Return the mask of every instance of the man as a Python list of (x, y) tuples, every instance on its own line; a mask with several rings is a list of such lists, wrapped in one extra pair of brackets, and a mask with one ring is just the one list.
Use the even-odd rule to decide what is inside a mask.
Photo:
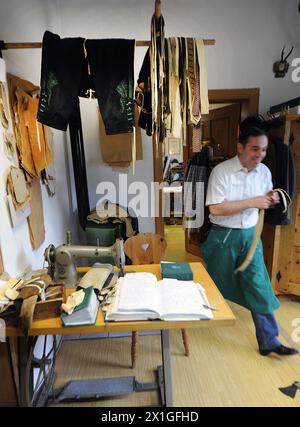
[(273, 293), (269, 277), (264, 263), (262, 245), (260, 240), (250, 265), (242, 272), (235, 273), (236, 269), (241, 265), (246, 256), (252, 241), (255, 227), (257, 223), (259, 209), (268, 209), (273, 205), (279, 203), (279, 197), (277, 193), (272, 191), (271, 173), (267, 167), (261, 163), (266, 154), (268, 143), (267, 137), (263, 130), (255, 127), (251, 127), (244, 130), (240, 135), (237, 147), (237, 156), (216, 166), (211, 173), (208, 185), (206, 204), (209, 208), (212, 226), (208, 238), (201, 247), (202, 254), (207, 264), (207, 270), (217, 285), (224, 297), (250, 310), (254, 321), (260, 354), (266, 356), (273, 352), (282, 355), (289, 355), (296, 354), (297, 350), (283, 346), (277, 338), (279, 333), (277, 322), (272, 312), (281, 305)]

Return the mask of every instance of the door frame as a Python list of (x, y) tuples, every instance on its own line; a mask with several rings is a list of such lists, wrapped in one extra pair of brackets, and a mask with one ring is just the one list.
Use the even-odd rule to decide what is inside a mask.
[[(240, 103), (241, 107), (241, 121), (250, 116), (256, 116), (259, 111), (259, 104), (260, 88), (252, 88), (250, 89), (218, 89), (208, 90), (209, 102), (214, 104), (227, 103)], [(162, 144), (159, 142), (158, 147), (153, 136), (152, 140), (153, 150), (153, 162), (154, 182), (161, 184), (163, 181), (163, 163), (162, 159), (163, 153)], [(164, 237), (164, 218), (162, 214), (162, 189), (161, 187), (155, 201), (155, 212), (157, 212), (155, 219), (155, 232)], [(184, 147), (183, 153), (185, 159), (187, 155), (187, 147)]]

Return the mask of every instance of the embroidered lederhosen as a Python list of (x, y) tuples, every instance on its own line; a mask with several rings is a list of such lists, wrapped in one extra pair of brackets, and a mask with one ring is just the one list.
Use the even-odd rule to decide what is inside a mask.
[(41, 80), (41, 91), (37, 117), (38, 121), (51, 127), (61, 130), (66, 131), (72, 113), (77, 104), (81, 80), (81, 76), (84, 66), (85, 61), (83, 45), (85, 39), (81, 38), (66, 38), (62, 39), (57, 35), (50, 32), (46, 31), (43, 38)]
[(108, 40), (85, 40), (81, 38), (66, 38), (62, 39), (57, 35), (46, 30), (43, 40), (41, 84), (41, 93), (37, 118), (39, 122), (60, 130), (66, 130), (71, 116), (78, 103), (78, 96), (90, 97), (91, 92), (96, 94), (107, 134), (127, 133), (133, 131), (133, 78), (134, 40), (122, 40), (118, 39)]
[(135, 40), (113, 39), (106, 39), (104, 40), (86, 40), (85, 44), (91, 71), (91, 75), (93, 80), (100, 109), (107, 135), (132, 132), (134, 123), (133, 100), (133, 90), (134, 66), (133, 62), (135, 45)]

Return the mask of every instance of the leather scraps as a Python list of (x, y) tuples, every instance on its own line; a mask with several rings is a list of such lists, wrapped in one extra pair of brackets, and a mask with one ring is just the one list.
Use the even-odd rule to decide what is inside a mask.
[(5, 62), (3, 58), (0, 58), (0, 81), (2, 82), (6, 82), (6, 69)]
[(41, 187), (39, 179), (34, 178), (28, 186), (30, 195), (30, 203), (31, 213), (27, 219), (28, 224), (29, 228), (30, 239), (31, 245), (33, 249), (37, 249), (44, 242), (45, 238), (44, 216), (42, 198)]
[(21, 163), (25, 170), (33, 177), (38, 177), (40, 172), (48, 166), (52, 161), (52, 154), (49, 148), (46, 136), (46, 134), (42, 125), (36, 121), (36, 117), (39, 99), (34, 99), (21, 89), (17, 88), (15, 95), (17, 99), (17, 108), (19, 123), (19, 145), (18, 145)]
[(7, 101), (5, 89), (4, 84), (3, 82), (0, 82), (0, 116), (1, 124), (4, 129), (8, 129), (9, 125), (9, 109)]
[(39, 87), (34, 85), (30, 82), (8, 73), (7, 76), (9, 103), (12, 120), (12, 126), (18, 149), (22, 145), (20, 140), (19, 125), (18, 111), (17, 102), (17, 98), (15, 94), (17, 88), (21, 89), (21, 90), (30, 95), (39, 93)]
[(300, 381), (295, 381), (292, 385), (287, 387), (282, 387), (278, 389), (284, 394), (288, 396), (288, 397), (295, 398), (296, 395), (298, 390), (300, 390)]
[[(36, 277), (31, 277), (30, 279), (26, 280), (19, 278), (11, 278), (1, 283), (0, 290), (0, 317), (5, 319), (8, 324), (10, 323), (16, 326), (20, 326), (24, 335), (27, 336), (32, 323), (36, 304), (38, 300), (45, 301), (52, 291), (45, 293), (49, 282), (50, 277), (44, 274)], [(19, 313), (19, 319), (17, 316)]]
[(42, 170), (52, 163), (53, 159), (51, 151), (49, 147), (46, 130), (42, 125), (37, 122), (36, 117), (39, 101), (36, 97), (39, 92), (39, 87), (34, 85), (30, 82), (19, 78), (15, 76), (8, 74), (7, 78), (8, 82), (9, 93), (11, 113), (13, 118), (13, 128), (17, 143), (18, 152), (21, 165), (30, 177), (38, 177)]
[(126, 237), (130, 237), (135, 236), (136, 232), (133, 227), (132, 223), (132, 219), (126, 210), (120, 206), (116, 204), (110, 202), (106, 202), (106, 203), (98, 205), (96, 209), (90, 212), (91, 213), (87, 216), (87, 220), (93, 222), (97, 224), (106, 224), (110, 222), (113, 223), (125, 223), (126, 227)]
[(74, 309), (83, 302), (85, 294), (83, 289), (81, 289), (81, 290), (73, 292), (72, 294), (68, 296), (66, 303), (64, 303), (61, 305), (61, 309), (69, 315), (73, 313)]
[(17, 144), (19, 152), (19, 156), (21, 165), (31, 177), (37, 176), (37, 173), (35, 169), (27, 128), (26, 127), (23, 111), (25, 101), (23, 97), (24, 92), (18, 88), (15, 92), (15, 94), (17, 101), (16, 107), (18, 120), (18, 133)]
[[(52, 197), (55, 195), (56, 191), (56, 176), (55, 165), (54, 161), (50, 164), (48, 164), (47, 168), (42, 171), (41, 172), (40, 177), (43, 185), (44, 185), (48, 195), (48, 197)], [(43, 125), (43, 129), (45, 133), (47, 142), (50, 149), (52, 152), (53, 142), (53, 134), (52, 129)]]
[(16, 150), (15, 148), (16, 144), (13, 132), (10, 112), (8, 98), (7, 90), (6, 73), (6, 69), (4, 60), (0, 57), (0, 121), (2, 128), (3, 132), (4, 150), (5, 154), (9, 159), (13, 159), (16, 154)]
[(0, 248), (0, 278), (1, 276), (2, 275), (4, 271), (3, 258), (1, 250), (1, 245)]
[(11, 195), (14, 207), (16, 211), (23, 209), (29, 201), (30, 197), (29, 192), (27, 188), (24, 174), (22, 170), (11, 165), (7, 178), (7, 193)]
[(23, 301), (20, 314), (20, 323), (22, 331), (25, 336), (27, 336), (32, 324), (35, 307), (38, 299), (38, 295), (34, 295), (29, 297), (24, 300)]
[(92, 286), (97, 292), (97, 293), (101, 292), (102, 288), (112, 271), (112, 265), (108, 264), (99, 264), (99, 266), (95, 266), (90, 269), (82, 278), (79, 283), (79, 287), (84, 289), (85, 288)]
[[(106, 135), (104, 123), (99, 109), (98, 108), (99, 118), (100, 146), (103, 161), (111, 166), (115, 168), (128, 168), (133, 159), (132, 152), (133, 137), (133, 133), (128, 133), (112, 135)], [(134, 110), (135, 119), (136, 139), (136, 160), (142, 160), (143, 156), (142, 147), (141, 130), (138, 125), (138, 120), (139, 112), (138, 107), (139, 106), (135, 105)]]
[(47, 133), (45, 127), (36, 120), (36, 117), (38, 106), (39, 99), (35, 98), (35, 99), (25, 93), (23, 95), (23, 106), (24, 110), (23, 110), (25, 125), (27, 128), (33, 161), (36, 172), (38, 174), (48, 166), (53, 160), (52, 154), (50, 150), (47, 138)]

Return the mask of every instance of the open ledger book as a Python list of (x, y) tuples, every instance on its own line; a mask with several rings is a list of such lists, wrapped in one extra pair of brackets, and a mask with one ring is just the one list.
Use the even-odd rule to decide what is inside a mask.
[(212, 319), (213, 315), (203, 288), (198, 284), (192, 281), (181, 281), (174, 279), (165, 279), (157, 281), (156, 276), (151, 273), (129, 273), (118, 280), (116, 292), (111, 304), (107, 309), (106, 316), (106, 321), (129, 321), (154, 319), (183, 321), (188, 320)]

